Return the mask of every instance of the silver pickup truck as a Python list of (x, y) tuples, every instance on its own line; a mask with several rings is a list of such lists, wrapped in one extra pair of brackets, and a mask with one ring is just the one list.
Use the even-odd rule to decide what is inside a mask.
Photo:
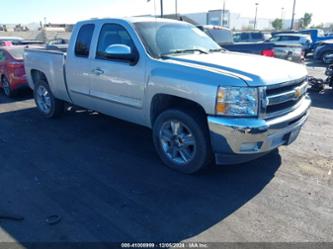
[(186, 173), (194, 173), (209, 164), (214, 159), (217, 164), (232, 164), (244, 162), (257, 158), (282, 145), (288, 145), (296, 139), (308, 116), (308, 112), (311, 102), (307, 94), (307, 72), (304, 66), (282, 60), (253, 55), (225, 51), (203, 32), (190, 24), (171, 20), (150, 18), (131, 18), (127, 19), (97, 19), (79, 22), (75, 27), (66, 53), (60, 51), (29, 49), (25, 50), (25, 68), (30, 87), (34, 90), (34, 97), (39, 111), (47, 118), (59, 116), (63, 111), (66, 102), (134, 123), (152, 128), (154, 144), (162, 161), (171, 168)]

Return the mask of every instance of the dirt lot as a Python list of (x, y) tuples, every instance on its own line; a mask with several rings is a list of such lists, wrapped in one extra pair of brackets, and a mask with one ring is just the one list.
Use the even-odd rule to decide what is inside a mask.
[[(206, 242), (237, 241), (293, 242), (298, 241), (333, 241), (333, 105), (333, 92), (329, 89), (322, 94), (312, 94), (313, 104), (310, 117), (297, 142), (250, 163), (235, 166), (215, 167), (198, 175), (192, 176), (182, 175), (163, 167), (154, 150), (150, 130), (104, 116), (82, 110), (69, 111), (59, 120), (46, 120), (39, 115), (28, 92), (10, 102), (1, 95), (0, 100), (0, 189), (1, 196), (0, 215), (12, 213), (24, 216), (24, 221), (19, 222), (0, 219), (0, 242), (16, 241), (22, 244), (29, 242), (75, 242), (168, 241), (176, 242), (185, 240)], [(62, 217), (61, 223), (51, 226), (45, 223), (46, 217), (57, 214)], [(321, 68), (309, 68), (311, 73), (323, 77)]]

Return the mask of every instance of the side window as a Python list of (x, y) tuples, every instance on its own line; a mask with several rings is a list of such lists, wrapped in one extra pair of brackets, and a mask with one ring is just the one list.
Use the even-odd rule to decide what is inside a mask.
[(294, 36), (295, 37), (290, 37), (290, 40), (295, 41), (299, 41), (300, 39), (300, 37)]
[(2, 62), (6, 60), (6, 57), (4, 52), (0, 50), (0, 62)]
[(287, 36), (280, 36), (280, 41), (289, 41), (289, 37)]
[(263, 40), (263, 35), (260, 33), (251, 33), (253, 41), (254, 40)]
[(94, 30), (95, 26), (94, 24), (87, 24), (82, 26), (78, 34), (75, 46), (75, 55), (79, 57), (83, 57), (88, 58), (89, 56), (90, 47)]
[(241, 33), (240, 40), (242, 41), (246, 41), (250, 39), (249, 33)]
[(130, 47), (132, 51), (136, 51), (136, 49), (132, 40), (129, 34), (124, 27), (121, 26), (117, 24), (105, 24), (102, 28), (101, 32), (100, 33), (97, 47), (96, 58), (103, 59), (108, 59), (105, 53), (106, 49), (111, 45), (118, 44), (126, 45)]

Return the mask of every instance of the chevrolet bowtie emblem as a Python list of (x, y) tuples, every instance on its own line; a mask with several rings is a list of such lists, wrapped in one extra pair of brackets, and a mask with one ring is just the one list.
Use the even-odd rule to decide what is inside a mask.
[(299, 87), (295, 89), (295, 97), (297, 98), (301, 97), (302, 93), (302, 89)]

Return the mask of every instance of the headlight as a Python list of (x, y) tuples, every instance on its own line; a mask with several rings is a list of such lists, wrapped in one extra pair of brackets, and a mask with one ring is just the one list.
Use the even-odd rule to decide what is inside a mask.
[(217, 95), (216, 111), (217, 115), (236, 116), (258, 116), (258, 88), (242, 87), (219, 87)]

